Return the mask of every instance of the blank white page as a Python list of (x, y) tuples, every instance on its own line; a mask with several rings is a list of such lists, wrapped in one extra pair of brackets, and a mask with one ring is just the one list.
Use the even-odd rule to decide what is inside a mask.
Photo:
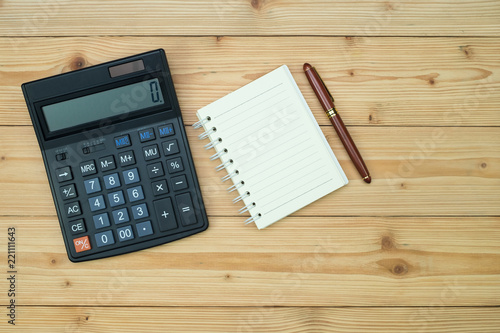
[(209, 136), (210, 141), (220, 142), (214, 147), (217, 152), (228, 151), (220, 157), (222, 163), (227, 163), (227, 172), (234, 175), (231, 182), (227, 181), (228, 187), (234, 184), (239, 186), (235, 196), (244, 195), (244, 204), (252, 207), (249, 211), (259, 229), (264, 228), (324, 196), (348, 183), (346, 177), (292, 76), (287, 66), (284, 65), (199, 110), (196, 114), (200, 120), (210, 116), (210, 120), (204, 124), (205, 131), (215, 129)]

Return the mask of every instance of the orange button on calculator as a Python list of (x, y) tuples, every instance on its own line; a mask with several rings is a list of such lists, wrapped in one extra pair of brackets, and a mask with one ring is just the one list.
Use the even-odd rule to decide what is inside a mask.
[(78, 238), (74, 239), (73, 240), (76, 252), (81, 252), (86, 251), (91, 249), (91, 247), (88, 236)]

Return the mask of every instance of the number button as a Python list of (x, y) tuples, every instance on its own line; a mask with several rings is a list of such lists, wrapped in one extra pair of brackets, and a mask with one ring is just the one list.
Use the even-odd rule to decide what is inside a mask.
[(144, 221), (146, 222), (137, 223), (136, 225), (137, 233), (139, 237), (144, 237), (153, 234), (153, 230), (150, 221)]
[(100, 183), (98, 178), (92, 178), (94, 179), (89, 179), (84, 181), (84, 185), (86, 190), (86, 193), (89, 194), (101, 191), (101, 188)]
[(106, 189), (110, 189), (115, 188), (121, 186), (121, 184), (119, 178), (118, 173), (114, 173), (103, 177)]
[(67, 217), (70, 217), (80, 215), (81, 213), (80, 205), (78, 201), (75, 202), (66, 204), (65, 207), (65, 209)]
[(69, 184), (71, 185), (64, 186), (60, 188), (62, 197), (63, 197), (63, 200), (66, 200), (71, 198), (75, 198), (77, 195), (75, 187), (75, 184)]
[(102, 213), (104, 214), (94, 215), (93, 218), (94, 224), (96, 229), (98, 229), (110, 226), (110, 224), (109, 217), (107, 213)]
[(124, 198), (123, 191), (116, 191), (118, 192), (109, 193), (108, 195), (108, 199), (110, 203), (110, 206), (113, 207), (125, 204), (125, 200)]
[(99, 159), (100, 167), (103, 172), (115, 169), (116, 167), (116, 165), (114, 157), (111, 155)]
[(177, 153), (179, 153), (179, 148), (177, 142), (178, 141), (174, 139), (166, 142), (164, 142), (162, 144), (165, 157), (166, 156), (171, 155)]
[(109, 230), (104, 232), (95, 234), (95, 236), (96, 242), (98, 247), (101, 247), (114, 244), (115, 243), (113, 234), (111, 230)]
[(64, 167), (62, 168), (56, 169), (56, 173), (58, 182), (62, 182), (74, 179), (72, 174), (71, 169), (68, 165), (68, 167)]
[(119, 228), (117, 229), (118, 239), (121, 242), (128, 240), (134, 239), (134, 235), (131, 226), (124, 226), (126, 227)]
[(159, 158), (160, 157), (160, 153), (157, 145), (155, 143), (154, 145), (143, 147), (143, 151), (144, 159), (147, 161)]
[(182, 162), (182, 158), (178, 157), (177, 158), (169, 160), (167, 160), (167, 167), (169, 174), (181, 171), (185, 170), (184, 169)]
[(138, 186), (131, 188), (127, 189), (127, 193), (129, 198), (129, 201), (132, 202), (138, 201), (144, 199), (144, 195), (143, 191), (142, 186)]
[(132, 211), (134, 219), (136, 220), (148, 217), (149, 215), (149, 213), (146, 204), (139, 204), (141, 205), (132, 206)]
[(139, 173), (137, 168), (132, 169), (128, 170), (122, 172), (124, 181), (126, 185), (130, 184), (135, 183), (140, 181)]
[(87, 231), (86, 230), (85, 224), (83, 219), (78, 219), (80, 220), (73, 221), (69, 224), (72, 236), (73, 235), (79, 234)]
[(88, 199), (91, 211), (96, 211), (101, 210), (106, 208), (105, 202), (104, 201), (104, 197), (101, 195), (94, 197)]
[(147, 168), (148, 174), (150, 178), (154, 178), (159, 177), (164, 175), (164, 171), (161, 162), (157, 162), (149, 165), (147, 165)]
[(97, 173), (97, 171), (94, 160), (89, 160), (91, 161), (87, 161), (80, 164), (80, 168), (82, 176), (86, 176)]
[(129, 151), (121, 153), (119, 155), (120, 166), (126, 166), (135, 164), (135, 156), (133, 152), (134, 151)]
[(125, 223), (129, 221), (131, 221), (130, 220), (127, 209), (125, 208), (121, 208), (123, 209), (116, 210), (112, 212), (114, 223), (117, 224)]
[(156, 196), (168, 193), (168, 189), (166, 180), (163, 180), (155, 182), (152, 183), (153, 193)]

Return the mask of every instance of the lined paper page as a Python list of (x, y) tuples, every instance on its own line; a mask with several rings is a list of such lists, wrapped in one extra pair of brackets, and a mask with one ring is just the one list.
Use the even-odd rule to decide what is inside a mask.
[(256, 204), (249, 212), (260, 230), (344, 185), (348, 182), (346, 177), (320, 129), (286, 65), (284, 65), (198, 111), (198, 118), (203, 119), (209, 116), (211, 120), (204, 125), (205, 130), (216, 129), (209, 137), (211, 141), (223, 140), (214, 147), (217, 152), (227, 149), (228, 153), (221, 156), (222, 163), (228, 162), (227, 170), (229, 174), (236, 172), (231, 182), (238, 185), (239, 196), (249, 194), (243, 201), (245, 205)]

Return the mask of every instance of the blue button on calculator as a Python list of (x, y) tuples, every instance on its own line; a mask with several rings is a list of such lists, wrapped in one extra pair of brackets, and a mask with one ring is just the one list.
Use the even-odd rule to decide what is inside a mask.
[(208, 228), (208, 221), (168, 63), (164, 51), (161, 49), (23, 84), (22, 88), (42, 154), (69, 259), (75, 262), (98, 259), (140, 250), (180, 239), (200, 232)]

